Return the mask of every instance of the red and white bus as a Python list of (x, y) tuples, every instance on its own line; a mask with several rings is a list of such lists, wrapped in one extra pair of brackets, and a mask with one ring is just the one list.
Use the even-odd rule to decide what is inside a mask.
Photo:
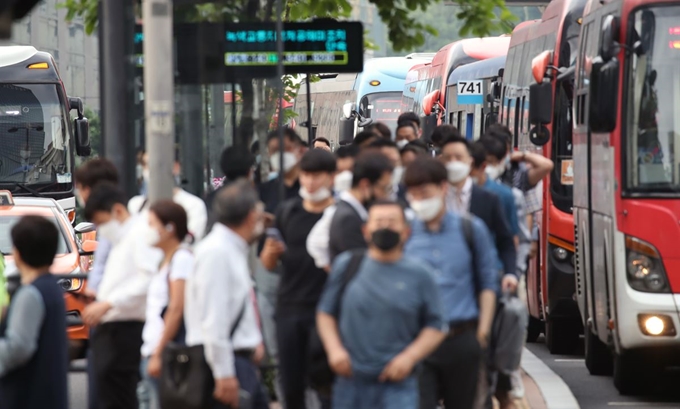
[(578, 301), (585, 327), (586, 364), (591, 374), (606, 374), (612, 372), (615, 385), (622, 394), (636, 393), (647, 387), (665, 366), (677, 366), (680, 361), (679, 311), (680, 303), (680, 140), (680, 1), (614, 0), (603, 5), (597, 0), (591, 0), (584, 17), (576, 73), (574, 151), (574, 222), (577, 258), (576, 278)]
[[(517, 28), (513, 33), (503, 76), (499, 122), (509, 127), (514, 135), (514, 146), (522, 150), (532, 150), (549, 158), (555, 163), (554, 170), (543, 182), (542, 214), (539, 223), (539, 255), (529, 265), (527, 276), (527, 301), (531, 317), (528, 337), (528, 341), (534, 341), (542, 330), (545, 334), (546, 343), (551, 353), (570, 353), (578, 346), (581, 322), (575, 296), (572, 200), (573, 194), (572, 123), (573, 77), (581, 19), (586, 0), (554, 0), (546, 7), (541, 20)], [(537, 111), (535, 117), (531, 118), (532, 111)]]

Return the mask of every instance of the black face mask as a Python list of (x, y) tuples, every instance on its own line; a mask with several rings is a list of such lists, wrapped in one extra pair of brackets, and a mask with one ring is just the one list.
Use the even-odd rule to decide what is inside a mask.
[(401, 238), (400, 233), (395, 231), (388, 228), (383, 228), (373, 232), (371, 238), (372, 244), (378, 248), (383, 251), (388, 251), (392, 250), (399, 245)]

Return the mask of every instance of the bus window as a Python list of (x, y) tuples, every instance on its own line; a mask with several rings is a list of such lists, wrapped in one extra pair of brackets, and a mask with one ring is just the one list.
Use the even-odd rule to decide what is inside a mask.
[(554, 118), (552, 152), (553, 159), (555, 164), (551, 180), (551, 193), (553, 202), (558, 209), (566, 213), (572, 213), (573, 183), (573, 178), (564, 178), (571, 181), (562, 185), (562, 162), (572, 161), (572, 101), (570, 97), (573, 93), (573, 81), (570, 79), (557, 82), (554, 109)]
[(524, 133), (525, 129), (524, 130), (525, 124), (524, 120), (525, 112), (525, 96), (522, 96), (521, 103), (520, 123), (520, 132), (523, 133)]

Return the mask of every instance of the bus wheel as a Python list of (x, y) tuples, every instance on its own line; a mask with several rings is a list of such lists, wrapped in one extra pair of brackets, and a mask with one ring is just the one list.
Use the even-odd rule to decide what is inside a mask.
[(540, 335), (544, 330), (542, 321), (532, 316), (529, 316), (529, 320), (528, 325), (526, 343), (535, 343)]
[(615, 386), (621, 395), (638, 395), (644, 392), (647, 386), (643, 370), (643, 366), (636, 355), (629, 352), (630, 353), (615, 354), (613, 361), (613, 381)]
[(568, 319), (554, 319), (548, 316), (545, 325), (545, 332), (546, 344), (551, 354), (571, 354), (577, 349), (579, 342), (579, 335), (578, 326)]
[(606, 344), (604, 343), (586, 326), (584, 329), (585, 347), (585, 364), (591, 375), (611, 375), (613, 370), (612, 354)]

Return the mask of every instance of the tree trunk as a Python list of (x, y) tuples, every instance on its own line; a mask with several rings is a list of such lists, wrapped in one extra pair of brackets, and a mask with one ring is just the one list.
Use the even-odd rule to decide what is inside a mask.
[(214, 177), (224, 177), (220, 164), (221, 153), (225, 146), (225, 117), (224, 88), (222, 84), (211, 85), (211, 108), (209, 136), (208, 143), (210, 165), (214, 173)]

